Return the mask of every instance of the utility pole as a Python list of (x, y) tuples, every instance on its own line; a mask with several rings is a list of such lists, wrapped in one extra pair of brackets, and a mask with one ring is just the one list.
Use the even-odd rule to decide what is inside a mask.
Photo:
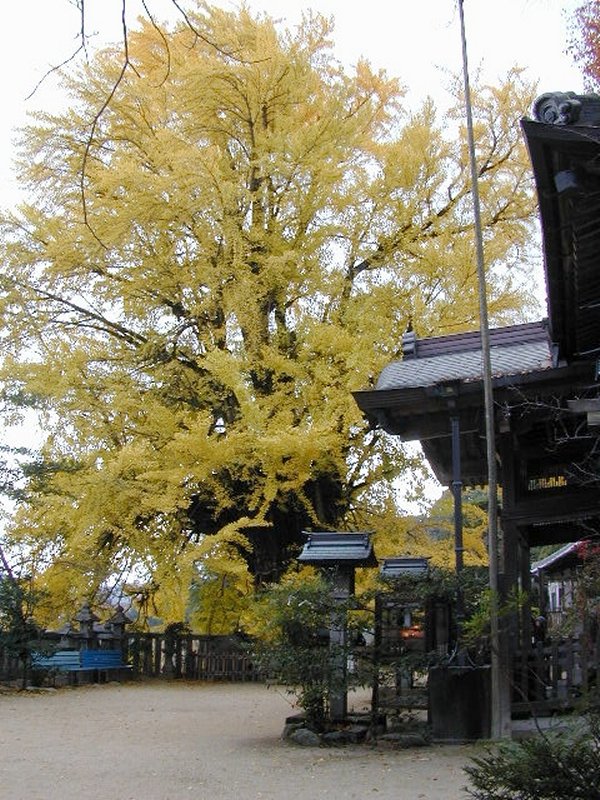
[(485, 415), (488, 493), (488, 533), (489, 579), (491, 594), (491, 642), (491, 735), (493, 739), (510, 738), (510, 708), (508, 702), (508, 677), (503, 669), (503, 663), (498, 613), (499, 585), (498, 509), (494, 409), (485, 269), (479, 193), (478, 186), (479, 177), (476, 159), (474, 139), (463, 0), (457, 0), (460, 20), (464, 88), (467, 132), (470, 162), (478, 284)]

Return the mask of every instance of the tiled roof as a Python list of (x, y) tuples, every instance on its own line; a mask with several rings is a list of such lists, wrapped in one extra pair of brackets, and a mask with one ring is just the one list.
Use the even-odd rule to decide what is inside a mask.
[(359, 566), (375, 566), (377, 562), (374, 555), (369, 532), (310, 532), (306, 534), (308, 539), (299, 557), (299, 561), (319, 565), (330, 565), (341, 564)]
[[(377, 382), (376, 389), (381, 390), (424, 387), (451, 381), (462, 381), (467, 382), (481, 380), (483, 371), (481, 349), (459, 352), (458, 351), (425, 358), (414, 358), (393, 362), (384, 368)], [(553, 355), (550, 343), (546, 341), (514, 343), (505, 346), (491, 347), (490, 352), (493, 377), (516, 375), (553, 368)]]
[(394, 558), (385, 558), (380, 570), (381, 576), (385, 578), (395, 578), (404, 575), (426, 575), (429, 565), (428, 559), (424, 557), (394, 557)]
[(581, 541), (568, 543), (551, 554), (540, 560), (532, 563), (530, 569), (531, 574), (537, 574), (555, 566), (566, 557), (576, 553)]

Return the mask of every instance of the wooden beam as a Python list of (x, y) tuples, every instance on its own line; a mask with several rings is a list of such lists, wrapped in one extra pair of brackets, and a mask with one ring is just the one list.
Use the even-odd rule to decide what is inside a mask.
[(560, 489), (544, 490), (528, 492), (526, 496), (520, 498), (515, 502), (514, 507), (503, 510), (503, 517), (518, 527), (525, 527), (542, 523), (550, 525), (565, 522), (578, 522), (593, 519), (600, 519), (600, 494), (597, 488), (580, 488), (567, 487)]

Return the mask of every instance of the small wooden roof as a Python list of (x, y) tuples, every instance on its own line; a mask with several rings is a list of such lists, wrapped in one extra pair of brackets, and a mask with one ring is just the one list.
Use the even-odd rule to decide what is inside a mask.
[(582, 542), (577, 541), (565, 545), (550, 555), (531, 564), (530, 571), (532, 575), (538, 575), (542, 573), (549, 576), (558, 574), (581, 564), (581, 558), (579, 552)]
[(398, 578), (404, 576), (412, 576), (423, 577), (427, 574), (429, 567), (429, 559), (425, 557), (416, 557), (405, 556), (401, 557), (385, 558), (380, 568), (380, 573), (383, 578), (388, 579)]
[(300, 562), (312, 564), (316, 566), (326, 566), (375, 567), (377, 563), (370, 538), (371, 532), (304, 532), (308, 538), (298, 559)]

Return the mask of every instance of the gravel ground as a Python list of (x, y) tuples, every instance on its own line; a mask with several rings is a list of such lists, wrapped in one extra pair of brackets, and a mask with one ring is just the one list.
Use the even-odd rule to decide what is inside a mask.
[(451, 745), (402, 750), (366, 745), (332, 748), (296, 746), (280, 738), (285, 717), (295, 712), (287, 695), (276, 689), (253, 684), (238, 685), (175, 683), (132, 683), (70, 688), (32, 692), (0, 692), (0, 800), (184, 800), (189, 797), (198, 800), (305, 800), (367, 798), (382, 800), (461, 800), (466, 797), (463, 767), (477, 747)]

